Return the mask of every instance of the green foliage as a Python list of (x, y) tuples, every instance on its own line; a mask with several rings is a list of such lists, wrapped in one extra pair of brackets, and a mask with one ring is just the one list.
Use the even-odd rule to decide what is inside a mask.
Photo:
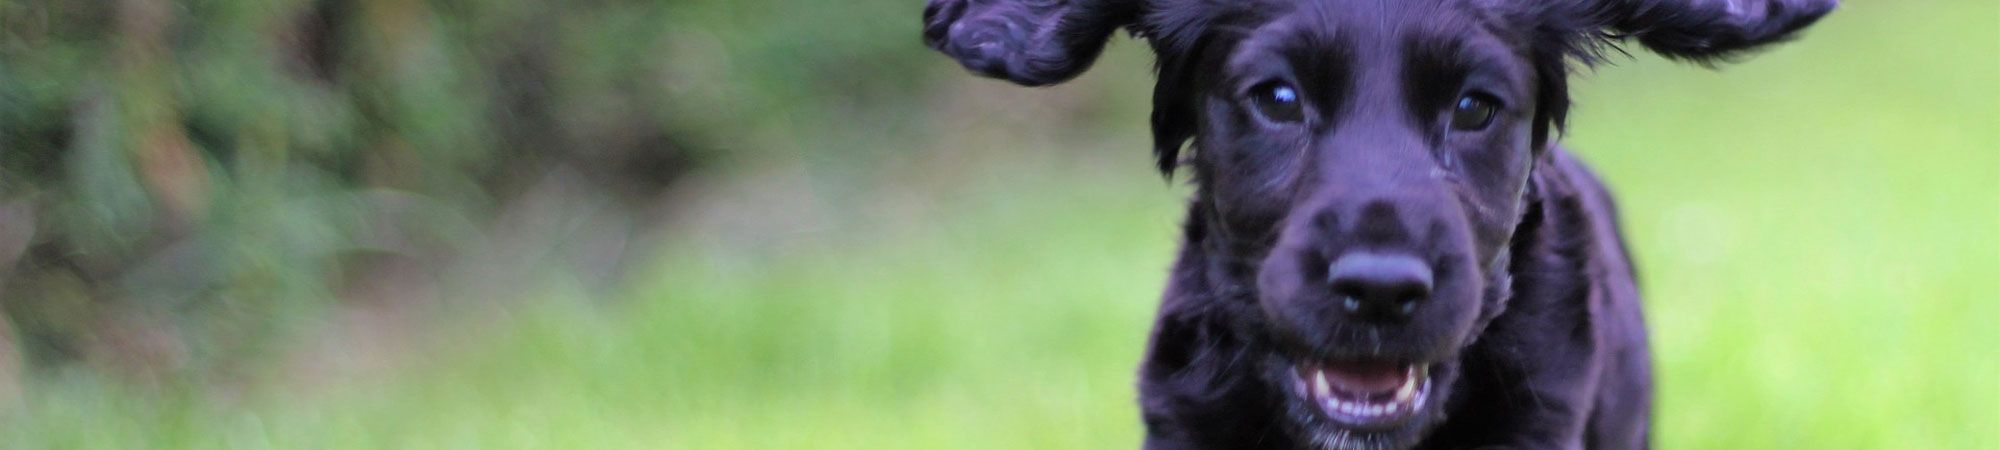
[(595, 194), (643, 204), (689, 171), (728, 153), (739, 156), (795, 150), (800, 134), (844, 129), (833, 125), (799, 126), (799, 117), (866, 117), (885, 108), (877, 98), (914, 79), (919, 55), (888, 27), (854, 31), (829, 20), (889, 5), (814, 6), (808, 14), (768, 16), (749, 12), (789, 5), (732, 2), (592, 2), (308, 0), (208, 1), (19, 1), (0, 4), (0, 197), (8, 228), (27, 231), (1, 244), (24, 247), (22, 254), (0, 253), (0, 278), (21, 344), (37, 366), (88, 358), (147, 359), (114, 345), (116, 328), (147, 328), (180, 341), (154, 349), (170, 368), (201, 371), (254, 358), (301, 320), (310, 322), (360, 274), (384, 259), (428, 262), (489, 246), (468, 230), (492, 220), (524, 191), (558, 168), (582, 174)]
[[(1066, 87), (1028, 91), (972, 79), (917, 45), (912, 1), (788, 2), (765, 0), (599, 8), (551, 19), (534, 3), (433, 2), (437, 34), (564, 36), (558, 80), (632, 79), (565, 89), (557, 126), (644, 109), (670, 140), (705, 153), (697, 181), (682, 186), (666, 243), (619, 284), (555, 277), (506, 304), (461, 287), (399, 340), (377, 330), (331, 334), (330, 350), (286, 348), (292, 358), (362, 365), (274, 370), (237, 383), (139, 386), (95, 370), (64, 368), (28, 383), (13, 412), (0, 405), (0, 433), (9, 448), (1133, 448), (1140, 433), (1131, 382), (1178, 223), (1180, 189), (1161, 184), (1146, 162), (1144, 49), (1122, 40), (1094, 72)], [(1992, 2), (1853, 2), (1798, 41), (1717, 73), (1646, 58), (1602, 69), (1581, 84), (1569, 144), (1601, 171), (1619, 197), (1645, 289), (1659, 381), (1658, 448), (2000, 448), (2000, 360), (1991, 357), (2000, 273), (2000, 44)], [(292, 254), (338, 254), (366, 239), (384, 198), (421, 199), (413, 209), (477, 220), (503, 196), (479, 177), (515, 179), (469, 153), (402, 155), (400, 176), (338, 171), (341, 151), (392, 134), (412, 154), (417, 140), (493, 153), (532, 136), (466, 137), (454, 130), (509, 133), (486, 119), (449, 117), (495, 104), (498, 86), (447, 64), (328, 101), (351, 111), (307, 114), (281, 130), (354, 127), (349, 121), (404, 124), (380, 135), (285, 133), (275, 162), (203, 153), (217, 190), (197, 228), (210, 231), (199, 264), (160, 263), (169, 279), (192, 267), (226, 267), (241, 299), (315, 282), (322, 272)], [(4, 158), (9, 194), (88, 218), (93, 233), (112, 233), (133, 204), (164, 204), (130, 174), (83, 182), (78, 168), (20, 174), (16, 168), (91, 164), (135, 170), (134, 150), (86, 150), (117, 139), (78, 132), (59, 162)], [(68, 119), (15, 119), (71, 98), (3, 82), (10, 158), (19, 134)], [(40, 86), (89, 84), (58, 76), (23, 76), (96, 62), (46, 49), (27, 70), (9, 53), (0, 76)], [(476, 225), (435, 225), (447, 248), (483, 247)], [(443, 61), (494, 61), (501, 57), (442, 44)], [(285, 109), (246, 99), (253, 112), (222, 114), (253, 123)], [(251, 182), (247, 163), (299, 168)], [(127, 286), (150, 291), (179, 285), (133, 277)], [(61, 289), (102, 290), (103, 282), (70, 278)], [(195, 330), (253, 319), (196, 321)], [(89, 240), (114, 252), (135, 244)]]

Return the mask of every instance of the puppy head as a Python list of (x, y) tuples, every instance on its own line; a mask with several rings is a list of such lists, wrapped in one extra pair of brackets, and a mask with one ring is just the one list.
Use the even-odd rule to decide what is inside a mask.
[[(1248, 287), (1253, 294), (1223, 301), (1253, 301), (1256, 316), (1232, 321), (1254, 329), (1236, 330), (1261, 342), (1255, 376), (1277, 401), (1292, 439), (1321, 448), (1408, 448), (1442, 417), (1444, 401), (1457, 374), (1456, 357), (1506, 302), (1509, 243), (1526, 207), (1528, 180), (1568, 107), (1565, 78), (1571, 64), (1591, 62), (1602, 46), (1629, 39), (1671, 57), (1707, 63), (1784, 38), (1832, 9), (1833, 0), (932, 0), (926, 12), (926, 41), (978, 73), (1029, 85), (1055, 84), (1084, 71), (1115, 29), (1126, 26), (1150, 42), (1160, 58), (1153, 121), (1160, 170), (1190, 165), (1198, 187), (1195, 223), (1205, 249), (1222, 261), (1224, 283)], [(1191, 140), (1195, 151), (1183, 161), (1180, 150)]]

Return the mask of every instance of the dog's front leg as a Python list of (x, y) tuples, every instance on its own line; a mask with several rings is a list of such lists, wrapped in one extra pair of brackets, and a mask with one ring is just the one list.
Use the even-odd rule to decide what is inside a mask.
[(1146, 450), (1204, 450), (1207, 448), (1184, 440), (1148, 434), (1141, 449)]
[(1508, 448), (1513, 449), (1585, 449), (1587, 425), (1593, 411), (1603, 366), (1599, 332), (1592, 319), (1597, 296), (1586, 287), (1570, 293), (1537, 292), (1515, 299), (1509, 310), (1496, 319), (1476, 344), (1468, 350), (1460, 385), (1466, 395), (1444, 430), (1439, 430), (1437, 443), (1425, 448), (1452, 449)]

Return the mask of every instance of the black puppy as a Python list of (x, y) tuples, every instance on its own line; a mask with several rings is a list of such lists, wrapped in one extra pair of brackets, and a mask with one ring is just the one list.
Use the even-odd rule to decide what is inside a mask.
[(1707, 64), (1786, 37), (1833, 9), (1834, 0), (931, 0), (925, 13), (926, 42), (979, 73), (1027, 85), (1053, 85), (1084, 71), (1116, 28), (1126, 27), (1151, 43), (1160, 61), (1152, 122), (1159, 168), (1169, 173), (1184, 163), (1179, 150), (1191, 139), (1195, 183), (1185, 236), (1139, 377), (1149, 449), (1646, 448), (1651, 399), (1649, 356), (1634, 279), (1608, 194), (1585, 168), (1550, 141), (1566, 115), (1568, 70), (1626, 39), (1671, 57)]

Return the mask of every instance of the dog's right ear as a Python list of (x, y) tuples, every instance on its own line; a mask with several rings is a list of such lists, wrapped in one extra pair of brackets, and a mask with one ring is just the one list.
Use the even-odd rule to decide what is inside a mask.
[(1026, 86), (1043, 86), (1063, 82), (1083, 72), (1095, 60), (1112, 33), (1136, 20), (1140, 7), (1139, 0), (930, 0), (924, 14), (924, 38), (927, 45), (955, 59), (968, 69), (985, 76), (1004, 79)]

